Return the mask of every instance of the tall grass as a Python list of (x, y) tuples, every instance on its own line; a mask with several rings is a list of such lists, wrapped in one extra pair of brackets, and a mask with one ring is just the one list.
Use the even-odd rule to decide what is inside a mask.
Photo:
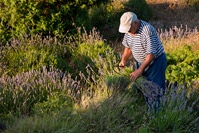
[(158, 132), (198, 132), (198, 124), (199, 120), (197, 112), (193, 108), (194, 104), (198, 103), (198, 99), (197, 99), (190, 103), (190, 99), (193, 95), (188, 98), (186, 91), (179, 91), (183, 89), (173, 86), (172, 86), (165, 96), (161, 98), (161, 103), (164, 105), (159, 109), (158, 113), (147, 112), (147, 106), (143, 98), (141, 98), (141, 94), (136, 94), (135, 90), (130, 89), (128, 93), (116, 93), (110, 97), (111, 96), (106, 96), (104, 92), (99, 91), (97, 97), (102, 101), (93, 101), (95, 97), (91, 100), (88, 100), (88, 105), (86, 108), (82, 108), (82, 105), (77, 104), (75, 108), (72, 113), (66, 113), (55, 117), (46, 115), (40, 116), (36, 116), (26, 117), (17, 121), (13, 126), (9, 128), (6, 132), (15, 132), (16, 130), (22, 132), (32, 132), (36, 131), (51, 132), (118, 132), (116, 131), (123, 132), (141, 131)]

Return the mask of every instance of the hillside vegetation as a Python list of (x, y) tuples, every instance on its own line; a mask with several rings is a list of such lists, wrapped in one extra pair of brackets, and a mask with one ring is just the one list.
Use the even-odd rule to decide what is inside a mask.
[[(197, 14), (198, 12), (198, 1), (186, 0), (182, 2), (151, 0), (112, 0), (108, 1), (86, 0), (69, 1), (59, 0), (2, 0), (0, 3), (0, 23), (1, 21), (0, 30), (0, 132), (46, 132), (50, 133), (59, 132), (171, 132), (199, 132), (199, 100), (198, 96), (199, 82), (199, 34), (197, 28), (198, 23), (187, 23), (187, 28), (183, 22), (181, 27), (178, 22), (179, 19), (173, 19), (172, 23), (167, 23), (167, 17), (163, 15), (163, 11), (169, 11), (172, 3), (177, 4), (176, 8), (172, 9), (174, 14), (184, 6), (183, 10)], [(127, 67), (121, 70), (118, 67), (124, 47), (122, 46), (121, 42), (123, 35), (118, 33), (119, 19), (122, 13), (129, 10), (133, 11), (137, 14), (139, 18), (154, 24), (160, 38), (164, 46), (168, 61), (166, 73), (167, 87), (166, 93), (163, 97), (161, 92), (157, 93), (159, 87), (155, 84), (147, 80), (143, 77), (139, 77), (134, 83), (138, 87), (132, 87), (129, 74), (134, 70), (134, 62), (133, 57), (128, 63)], [(154, 105), (150, 108), (145, 101), (145, 96), (151, 96), (150, 102)], [(157, 105), (155, 101), (156, 97), (161, 97), (158, 111), (154, 110)], [(163, 6), (168, 4), (168, 8), (164, 8), (157, 13), (154, 13)]]

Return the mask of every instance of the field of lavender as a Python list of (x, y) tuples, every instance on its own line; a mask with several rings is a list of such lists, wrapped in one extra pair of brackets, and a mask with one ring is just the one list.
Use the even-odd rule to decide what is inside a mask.
[[(20, 38), (11, 40), (5, 45), (0, 45), (0, 125), (8, 127), (5, 132), (98, 132), (129, 132), (133, 131), (146, 132), (198, 132), (199, 114), (198, 98), (199, 66), (199, 52), (197, 46), (198, 41), (197, 39), (198, 33), (196, 29), (191, 31), (176, 27), (175, 30), (165, 31), (157, 31), (164, 45), (168, 60), (167, 71), (167, 90), (165, 95), (161, 97), (161, 106), (156, 114), (153, 110), (149, 110), (143, 96), (153, 94), (149, 91), (157, 89), (155, 85), (141, 77), (136, 82), (142, 94), (130, 85), (132, 84), (129, 80), (129, 75), (133, 70), (133, 62), (127, 67), (120, 71), (114, 67), (120, 60), (120, 56), (116, 51), (111, 48), (95, 29), (88, 33), (84, 30), (78, 28), (78, 34), (71, 37), (47, 37), (43, 38), (42, 35), (21, 36)], [(120, 74), (116, 73), (117, 70)]]

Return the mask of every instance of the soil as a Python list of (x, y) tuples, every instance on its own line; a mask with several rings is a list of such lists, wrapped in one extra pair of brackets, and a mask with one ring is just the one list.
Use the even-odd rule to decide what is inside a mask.
[(149, 22), (150, 23), (157, 29), (160, 29), (171, 28), (175, 26), (180, 27), (185, 27), (187, 24), (187, 27), (192, 29), (198, 27), (199, 25), (199, 5), (195, 6), (191, 6), (185, 1), (187, 0), (146, 0), (149, 6), (152, 10), (153, 15)]

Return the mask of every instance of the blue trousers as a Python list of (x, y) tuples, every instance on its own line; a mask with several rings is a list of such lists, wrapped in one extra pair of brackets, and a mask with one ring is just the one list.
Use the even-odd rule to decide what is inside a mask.
[[(162, 90), (158, 90), (163, 92), (163, 94), (165, 93), (166, 85), (165, 81), (166, 79), (165, 74), (167, 62), (166, 55), (164, 52), (163, 54), (155, 59), (153, 63), (149, 66), (147, 70), (142, 73), (143, 76), (147, 78), (147, 80), (151, 81), (159, 85)], [(154, 108), (156, 113), (158, 109), (160, 104), (160, 97), (162, 96), (158, 96), (156, 100), (155, 99), (155, 104), (154, 106), (152, 105), (148, 102), (148, 98), (144, 96), (145, 100), (149, 107), (149, 111), (153, 108)], [(136, 64), (136, 68), (137, 70), (140, 66), (142, 64), (137, 62)], [(132, 88), (134, 85), (133, 83)]]
[[(166, 86), (165, 80), (166, 80), (165, 74), (167, 62), (166, 55), (164, 52), (163, 54), (156, 58), (152, 64), (151, 64), (147, 70), (142, 73), (142, 75), (146, 77), (148, 79), (146, 80), (152, 81), (157, 84), (164, 90), (165, 90)], [(137, 62), (136, 67), (138, 69), (140, 67), (141, 63)]]

